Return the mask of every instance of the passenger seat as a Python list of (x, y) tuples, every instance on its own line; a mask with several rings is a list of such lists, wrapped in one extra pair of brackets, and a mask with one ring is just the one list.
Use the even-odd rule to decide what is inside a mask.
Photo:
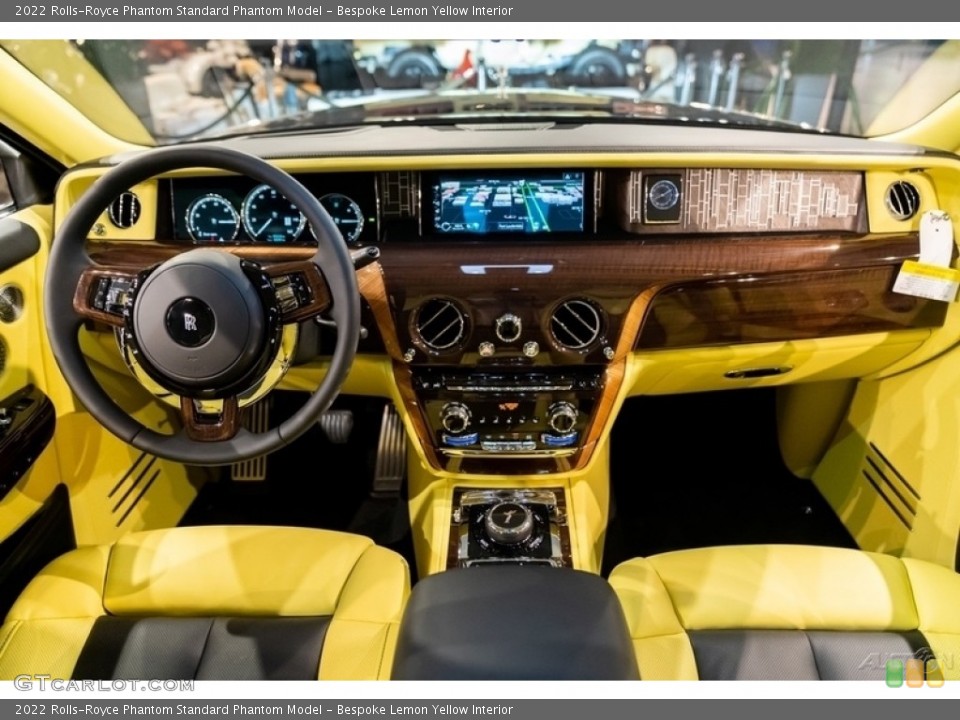
[(917, 658), (927, 662), (928, 680), (960, 678), (960, 575), (948, 569), (928, 562), (854, 550), (813, 546), (759, 545), (694, 549), (629, 560), (615, 568), (609, 579), (623, 606), (642, 679), (763, 680), (884, 680), (887, 660)]
[(153, 530), (129, 534), (110, 545), (81, 547), (54, 560), (32, 580), (11, 609), (0, 631), (0, 680), (27, 674), (66, 679), (111, 680), (116, 678), (234, 680), (388, 679), (400, 616), (410, 590), (408, 568), (402, 557), (359, 535), (309, 528), (254, 526), (205, 526)]

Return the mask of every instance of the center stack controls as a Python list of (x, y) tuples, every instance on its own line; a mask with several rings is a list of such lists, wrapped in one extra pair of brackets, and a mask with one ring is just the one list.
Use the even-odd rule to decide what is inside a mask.
[(533, 371), (463, 372), (423, 369), (414, 374), (414, 386), (429, 424), (435, 445), (443, 454), (515, 457), (519, 455), (560, 455), (574, 453), (582, 442), (602, 385), (600, 372), (594, 369), (578, 368), (559, 371)]

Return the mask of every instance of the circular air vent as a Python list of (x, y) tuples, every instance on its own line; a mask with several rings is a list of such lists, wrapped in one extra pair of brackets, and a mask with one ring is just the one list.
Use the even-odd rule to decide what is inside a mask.
[(139, 198), (133, 193), (128, 191), (123, 193), (112, 202), (108, 209), (108, 215), (112, 223), (118, 228), (125, 229), (132, 227), (138, 221), (141, 211), (141, 204)]
[(893, 217), (901, 221), (910, 219), (918, 212), (920, 205), (920, 194), (916, 186), (909, 182), (903, 181), (897, 181), (890, 185), (886, 192), (885, 201), (888, 210)]
[(553, 311), (550, 317), (550, 331), (553, 338), (560, 347), (571, 350), (582, 351), (588, 348), (598, 340), (602, 331), (603, 323), (603, 318), (599, 309), (592, 302), (582, 299), (571, 299), (560, 303)]
[(430, 349), (437, 352), (451, 349), (456, 347), (464, 340), (467, 329), (467, 318), (464, 312), (452, 301), (444, 298), (433, 298), (418, 306), (413, 318), (413, 329), (422, 343)]

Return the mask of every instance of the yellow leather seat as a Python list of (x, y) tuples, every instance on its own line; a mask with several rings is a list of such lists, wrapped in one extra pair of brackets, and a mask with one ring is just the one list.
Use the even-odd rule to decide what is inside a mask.
[(916, 658), (927, 664), (929, 679), (960, 678), (960, 575), (948, 569), (923, 561), (845, 549), (807, 546), (759, 545), (694, 549), (627, 561), (614, 569), (609, 579), (624, 608), (642, 679), (884, 679), (887, 660)]
[(79, 548), (55, 560), (33, 579), (11, 609), (0, 631), (0, 680), (23, 674), (46, 674), (56, 678), (269, 679), (386, 679), (391, 666), (398, 622), (409, 591), (408, 567), (401, 557), (361, 536), (306, 528), (209, 526), (141, 532), (125, 536), (112, 545)]

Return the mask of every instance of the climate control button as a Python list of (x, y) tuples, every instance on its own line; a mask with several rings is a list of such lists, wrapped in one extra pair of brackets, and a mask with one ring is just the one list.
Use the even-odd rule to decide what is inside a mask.
[(448, 432), (454, 434), (463, 432), (470, 426), (471, 418), (471, 414), (468, 408), (463, 403), (452, 402), (444, 405), (441, 410), (440, 417), (442, 427)]
[(571, 403), (564, 401), (554, 403), (548, 410), (547, 417), (547, 424), (557, 433), (563, 435), (572, 432), (575, 428), (579, 413), (577, 409)]

